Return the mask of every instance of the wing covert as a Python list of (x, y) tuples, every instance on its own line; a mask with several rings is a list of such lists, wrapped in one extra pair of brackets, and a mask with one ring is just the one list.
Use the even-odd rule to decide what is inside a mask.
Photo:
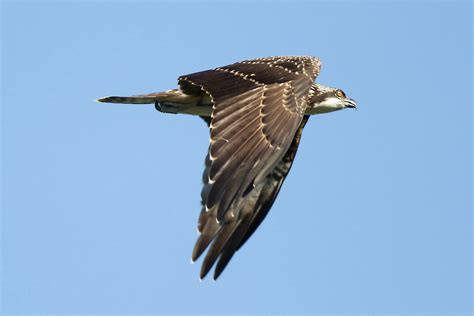
[[(202, 274), (206, 274), (218, 257), (222, 256), (224, 264), (218, 264), (218, 270), (222, 270), (243, 239), (247, 240), (249, 228), (253, 231), (256, 227), (251, 226), (256, 210), (259, 196), (264, 190), (265, 179), (286, 154), (302, 121), (307, 103), (307, 97), (311, 86), (320, 69), (319, 59), (310, 57), (273, 57), (246, 61), (206, 71), (179, 77), (180, 86), (196, 86), (209, 93), (213, 101), (213, 108), (210, 127), (210, 145), (203, 179), (204, 183), (202, 198), (203, 207), (198, 226), (201, 235), (196, 244), (192, 259), (196, 259), (214, 239), (204, 262)], [(269, 196), (276, 197), (282, 181), (269, 191)], [(241, 238), (237, 241), (231, 237), (237, 234)], [(266, 213), (273, 202), (267, 207)]]

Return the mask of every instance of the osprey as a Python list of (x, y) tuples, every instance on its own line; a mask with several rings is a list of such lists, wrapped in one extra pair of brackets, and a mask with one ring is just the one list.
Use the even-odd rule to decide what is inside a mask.
[(209, 248), (202, 264), (199, 278), (203, 279), (215, 263), (214, 279), (218, 278), (234, 254), (252, 235), (268, 213), (291, 167), (300, 142), (302, 131), (310, 115), (330, 112), (348, 108), (356, 108), (356, 102), (346, 96), (343, 90), (314, 83), (315, 78), (319, 74), (321, 65), (319, 58), (306, 56), (281, 56), (248, 60), (213, 69), (178, 77), (178, 89), (157, 93), (124, 97), (112, 96), (101, 98), (98, 102), (141, 104), (154, 104), (158, 111), (165, 113), (198, 115), (203, 118), (210, 128), (210, 142), (203, 175), (202, 206), (197, 227), (199, 235), (192, 254), (192, 261), (197, 260), (204, 251)]

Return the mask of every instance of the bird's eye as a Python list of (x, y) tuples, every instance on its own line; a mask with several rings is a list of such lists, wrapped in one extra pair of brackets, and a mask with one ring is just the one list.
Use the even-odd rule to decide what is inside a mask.
[(336, 89), (336, 93), (337, 97), (341, 98), (345, 98), (346, 96), (344, 92), (342, 90), (338, 89), (337, 91)]

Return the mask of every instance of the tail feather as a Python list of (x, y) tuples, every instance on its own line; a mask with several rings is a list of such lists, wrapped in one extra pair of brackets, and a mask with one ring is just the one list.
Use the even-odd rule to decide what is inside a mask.
[(171, 102), (180, 104), (181, 103), (189, 103), (193, 102), (196, 98), (196, 96), (184, 94), (182, 91), (176, 90), (170, 90), (163, 92), (153, 93), (140, 95), (126, 96), (107, 96), (96, 100), (97, 102), (106, 103), (115, 103), (138, 104), (153, 104), (157, 102)]

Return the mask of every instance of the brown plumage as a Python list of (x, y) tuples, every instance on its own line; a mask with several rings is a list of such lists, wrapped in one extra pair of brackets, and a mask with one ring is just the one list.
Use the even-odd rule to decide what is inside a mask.
[(204, 277), (219, 257), (214, 276), (215, 280), (219, 276), (235, 252), (249, 237), (255, 230), (268, 212), (276, 197), (292, 162), (299, 142), (302, 129), (308, 118), (303, 121), (304, 113), (307, 106), (309, 91), (320, 68), (320, 63), (318, 59), (306, 57), (289, 57), (285, 58), (269, 58), (242, 62), (219, 68), (180, 77), (179, 83), (198, 86), (212, 96), (213, 108), (210, 125), (211, 142), (203, 179), (202, 208), (198, 226), (200, 235), (194, 249), (192, 260), (196, 260), (211, 243), (203, 263), (200, 278)]
[(203, 175), (203, 186), (201, 194), (202, 206), (198, 222), (199, 235), (192, 254), (192, 261), (196, 260), (208, 249), (201, 268), (200, 277), (204, 278), (215, 263), (214, 279), (218, 278), (236, 251), (244, 244), (260, 225), (272, 206), (291, 167), (300, 141), (303, 129), (311, 114), (326, 113), (348, 107), (356, 108), (355, 100), (346, 98), (342, 90), (316, 84), (314, 80), (319, 73), (321, 64), (318, 58), (302, 56), (285, 56), (247, 60), (226, 66), (178, 77), (179, 89), (158, 93), (125, 97), (114, 96), (102, 98), (98, 102), (123, 103), (153, 103), (160, 112), (200, 115), (210, 127), (210, 142)]

